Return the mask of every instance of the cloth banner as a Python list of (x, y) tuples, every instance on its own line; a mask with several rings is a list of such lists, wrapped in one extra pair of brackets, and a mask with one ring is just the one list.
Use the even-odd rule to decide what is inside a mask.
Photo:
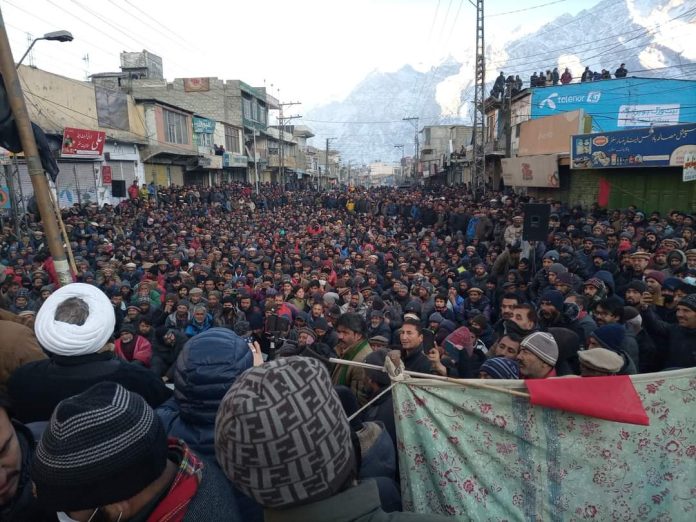
[[(455, 515), (464, 520), (496, 521), (511, 520), (535, 521), (624, 520), (696, 520), (696, 368), (631, 377), (650, 419), (650, 426), (623, 424), (531, 405), (529, 400), (500, 392), (431, 381), (400, 383), (393, 388), (404, 510), (422, 513)], [(524, 391), (520, 381), (485, 381), (489, 384)]]

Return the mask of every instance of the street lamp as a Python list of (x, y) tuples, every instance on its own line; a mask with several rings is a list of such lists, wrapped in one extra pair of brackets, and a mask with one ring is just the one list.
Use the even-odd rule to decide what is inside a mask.
[(69, 42), (73, 40), (73, 35), (69, 31), (63, 30), (56, 31), (47, 33), (42, 37), (37, 38), (33, 40), (28, 48), (24, 54), (17, 63), (16, 68), (18, 68), (29, 53), (37, 41), (44, 40), (63, 42)]
[(404, 145), (402, 144), (397, 144), (393, 146), (395, 147), (393, 148), (397, 148), (401, 150), (400, 174), (401, 182), (402, 184), (404, 181), (403, 171), (404, 167)]

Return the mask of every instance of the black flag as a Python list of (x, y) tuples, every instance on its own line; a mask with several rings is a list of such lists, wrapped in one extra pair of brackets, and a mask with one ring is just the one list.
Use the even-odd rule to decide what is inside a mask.
[[(14, 153), (22, 152), (22, 147), (15, 120), (10, 108), (9, 102), (2, 77), (0, 75), (0, 146)], [(45, 172), (49, 174), (51, 180), (55, 183), (59, 170), (57, 163), (51, 152), (49, 144), (46, 135), (40, 127), (32, 122), (32, 127), (41, 162)]]

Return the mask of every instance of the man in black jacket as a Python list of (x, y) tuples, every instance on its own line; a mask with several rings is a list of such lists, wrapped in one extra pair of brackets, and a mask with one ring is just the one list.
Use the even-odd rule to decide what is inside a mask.
[(423, 373), (432, 373), (432, 365), (423, 350), (423, 342), (422, 323), (414, 315), (414, 318), (406, 317), (400, 330), (400, 338), (402, 350), (402, 357), (404, 364), (406, 370)]
[(57, 404), (63, 399), (81, 393), (95, 384), (106, 381), (117, 382), (127, 389), (141, 395), (151, 406), (156, 407), (168, 399), (172, 393), (158, 377), (146, 368), (131, 364), (117, 357), (110, 342), (115, 322), (112, 304), (103, 292), (94, 286), (80, 283), (74, 283), (60, 288), (48, 298), (37, 315), (35, 325), (36, 338), (51, 358), (26, 364), (17, 369), (10, 378), (8, 388), (16, 418), (25, 423), (48, 420)]
[(665, 356), (664, 369), (696, 367), (696, 294), (690, 294), (680, 300), (677, 305), (677, 324), (673, 324), (662, 321), (656, 313), (651, 303), (650, 295), (646, 293), (641, 304), (641, 314), (643, 321), (643, 325), (648, 333), (656, 342), (659, 351), (664, 352)]

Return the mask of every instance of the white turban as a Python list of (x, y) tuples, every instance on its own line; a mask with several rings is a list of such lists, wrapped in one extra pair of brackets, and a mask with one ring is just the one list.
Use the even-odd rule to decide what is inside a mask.
[[(40, 309), (37, 315), (34, 328), (37, 339), (43, 348), (52, 353), (65, 356), (76, 356), (97, 353), (107, 342), (113, 333), (115, 325), (115, 316), (113, 307), (108, 297), (97, 287), (82, 283), (73, 283), (62, 287), (49, 296)], [(77, 325), (55, 320), (55, 316), (58, 306), (68, 299), (74, 297), (79, 298), (89, 306), (89, 314), (83, 325)]]

